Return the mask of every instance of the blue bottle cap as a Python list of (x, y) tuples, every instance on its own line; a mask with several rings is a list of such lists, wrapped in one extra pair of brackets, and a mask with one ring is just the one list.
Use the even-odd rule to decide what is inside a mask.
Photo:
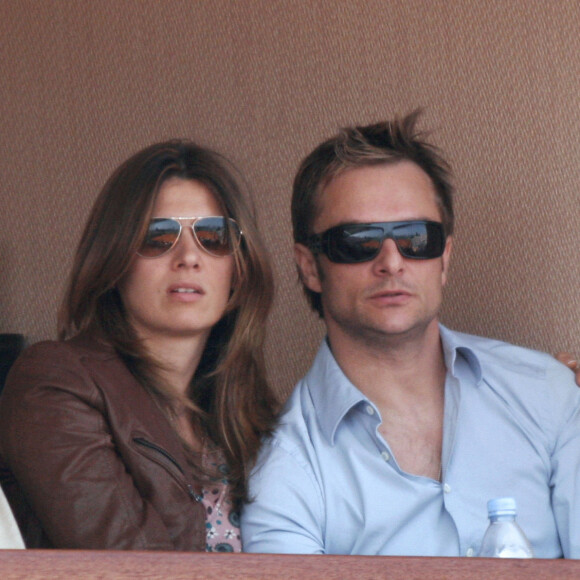
[(497, 498), (489, 500), (487, 504), (488, 512), (488, 516), (509, 515), (516, 515), (516, 502), (514, 498), (510, 497), (504, 497), (502, 498)]

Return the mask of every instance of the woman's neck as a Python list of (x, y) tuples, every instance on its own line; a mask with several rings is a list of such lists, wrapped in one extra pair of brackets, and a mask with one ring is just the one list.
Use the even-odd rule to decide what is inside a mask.
[(173, 388), (181, 395), (186, 395), (205, 348), (209, 333), (185, 337), (174, 337), (166, 336), (145, 338), (144, 343), (146, 348), (161, 365), (159, 373), (161, 379)]

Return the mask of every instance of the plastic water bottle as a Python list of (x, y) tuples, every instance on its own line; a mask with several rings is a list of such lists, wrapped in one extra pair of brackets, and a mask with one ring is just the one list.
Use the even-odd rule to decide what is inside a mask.
[(490, 523), (484, 535), (479, 553), (479, 557), (520, 558), (530, 558), (534, 557), (532, 546), (522, 530), (516, 522), (516, 503), (513, 497), (491, 499), (487, 504)]

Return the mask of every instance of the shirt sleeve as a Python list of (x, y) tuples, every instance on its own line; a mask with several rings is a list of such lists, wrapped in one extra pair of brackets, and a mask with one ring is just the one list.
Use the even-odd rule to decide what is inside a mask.
[(99, 391), (79, 363), (66, 360), (66, 353), (56, 351), (42, 352), (42, 356), (28, 355), (18, 362), (10, 376), (0, 407), (0, 441), (4, 461), (17, 481), (20, 492), (55, 548), (114, 549), (174, 549), (167, 529), (158, 513), (141, 495), (117, 450), (108, 424), (105, 406)]
[(4, 494), (0, 488), (0, 549), (24, 549), (24, 544), (20, 532)]
[(243, 550), (247, 552), (268, 553), (325, 554), (324, 541), (324, 510), (320, 489), (311, 467), (305, 459), (281, 447), (275, 442), (268, 442), (261, 454), (260, 459), (250, 479), (250, 492), (251, 502), (245, 506), (242, 512), (241, 523)]
[(580, 559), (580, 391), (573, 382), (572, 375), (568, 369), (563, 367), (555, 369), (550, 379), (554, 386), (564, 384), (571, 387), (562, 393), (555, 390), (554, 395), (563, 403), (559, 406), (560, 422), (564, 421), (563, 426), (557, 437), (552, 457), (552, 476), (550, 484), (552, 491), (552, 506), (563, 552), (565, 558)]

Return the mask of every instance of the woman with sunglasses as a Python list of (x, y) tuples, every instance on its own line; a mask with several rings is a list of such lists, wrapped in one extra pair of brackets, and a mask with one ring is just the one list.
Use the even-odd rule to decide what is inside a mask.
[(189, 142), (174, 141), (152, 145), (131, 157), (116, 170), (99, 195), (80, 241), (59, 318), (59, 341), (32, 345), (15, 364), (7, 382), (0, 406), (0, 437), (3, 484), (28, 548), (139, 549), (233, 551), (240, 549), (237, 509), (247, 496), (246, 476), (254, 461), (261, 439), (272, 429), (274, 400), (265, 379), (263, 355), (264, 328), (273, 293), (272, 273), (253, 220), (225, 158)]

